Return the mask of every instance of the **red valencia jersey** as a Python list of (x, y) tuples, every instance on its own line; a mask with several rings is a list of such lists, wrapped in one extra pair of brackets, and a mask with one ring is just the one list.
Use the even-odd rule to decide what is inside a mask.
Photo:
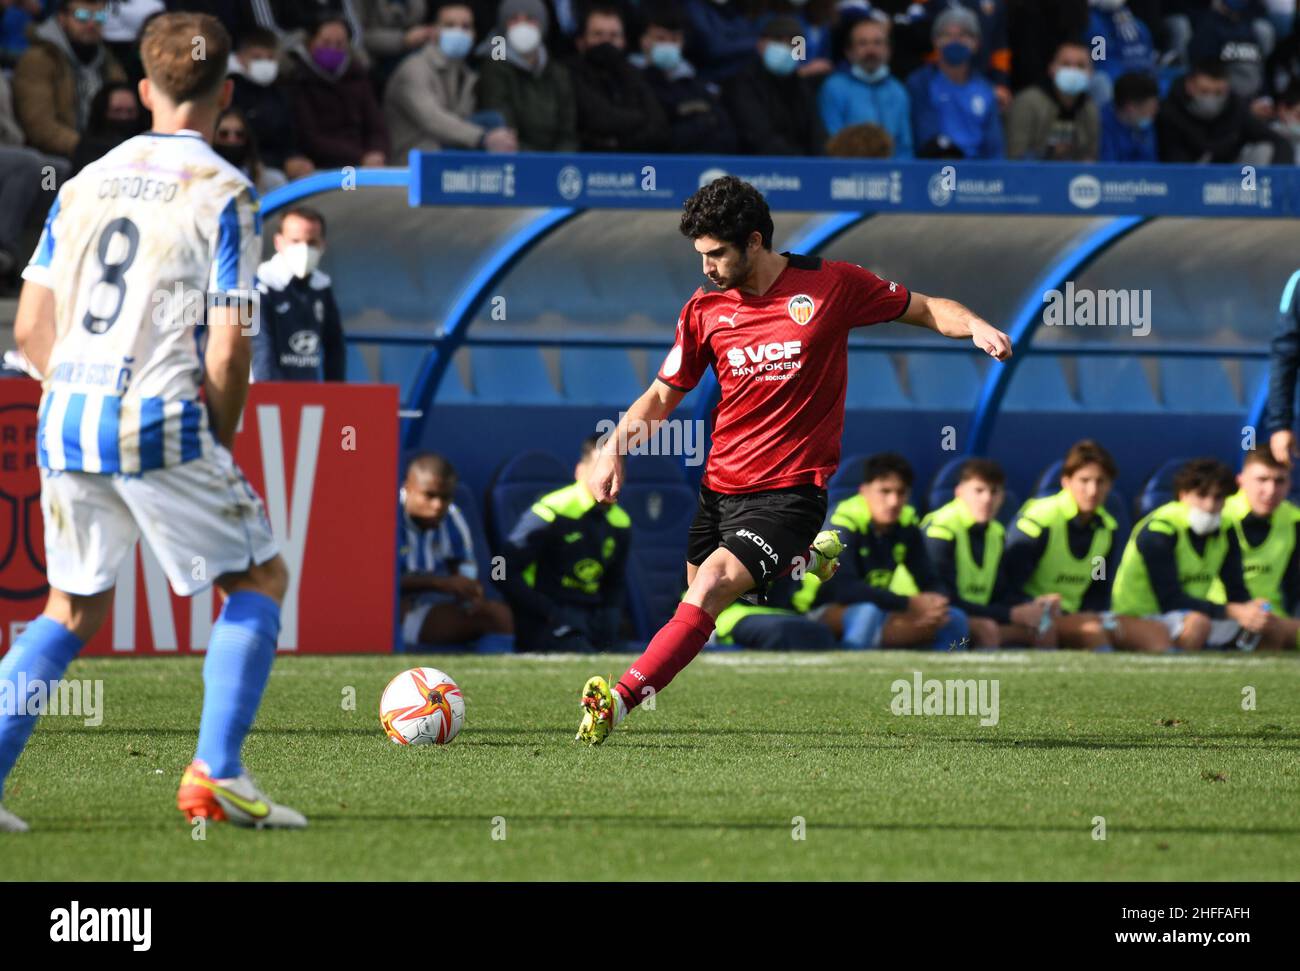
[(762, 297), (741, 292), (738, 288), (709, 292), (699, 289), (686, 304), (678, 322), (675, 343), (658, 371), (658, 380), (685, 392), (695, 387), (709, 365), (715, 369), (722, 395), (713, 413), (712, 446), (702, 484), (719, 493), (746, 493), (805, 484), (824, 487), (839, 465), (847, 376), (847, 339), (850, 328), (894, 320), (906, 311), (912, 295), (903, 285), (885, 280), (854, 264), (785, 253), (790, 262)]

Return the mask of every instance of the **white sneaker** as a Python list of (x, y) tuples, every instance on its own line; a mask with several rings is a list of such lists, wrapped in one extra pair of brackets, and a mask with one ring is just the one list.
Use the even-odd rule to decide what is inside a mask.
[(11, 832), (16, 833), (27, 832), (29, 829), (28, 825), (21, 819), (0, 806), (0, 832)]
[(280, 828), (301, 829), (307, 827), (307, 819), (299, 812), (291, 808), (275, 803), (261, 791), (246, 772), (233, 779), (218, 780), (211, 777), (205, 763), (196, 759), (187, 769), (183, 776), (177, 798), (177, 806), (191, 821), (197, 817), (204, 817), (212, 821), (228, 821), (236, 825), (255, 828)]

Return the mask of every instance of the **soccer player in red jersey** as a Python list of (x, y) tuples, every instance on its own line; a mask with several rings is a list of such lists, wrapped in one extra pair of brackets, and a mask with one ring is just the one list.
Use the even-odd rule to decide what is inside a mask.
[(954, 300), (928, 297), (850, 263), (772, 251), (773, 220), (760, 191), (734, 176), (724, 176), (699, 189), (685, 204), (679, 229), (693, 241), (705, 274), (718, 290), (698, 289), (681, 311), (674, 343), (650, 388), (629, 409), (603, 443), (586, 481), (597, 501), (616, 501), (624, 478), (624, 449), (646, 438), (656, 421), (665, 419), (711, 366), (721, 386), (721, 399), (713, 414), (712, 445), (688, 542), (687, 592), (672, 618), (612, 688), (600, 677), (589, 678), (581, 696), (584, 713), (577, 739), (600, 744), (633, 706), (666, 686), (702, 649), (720, 611), (753, 589), (761, 595), (775, 578), (798, 568), (829, 578), (841, 545), (833, 532), (819, 533), (827, 508), (826, 484), (838, 467), (847, 381), (847, 339), (850, 328), (898, 320), (972, 343), (1000, 362), (1012, 356), (1009, 337)]

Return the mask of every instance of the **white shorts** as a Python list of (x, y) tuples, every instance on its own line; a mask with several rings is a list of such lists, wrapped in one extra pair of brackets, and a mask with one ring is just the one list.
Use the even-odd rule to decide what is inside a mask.
[[(1206, 648), (1215, 649), (1231, 645), (1241, 631), (1241, 625), (1232, 619), (1211, 619), (1211, 627), (1206, 643)], [(1151, 615), (1147, 618), (1162, 623), (1166, 628), (1171, 639), (1176, 641), (1182, 632), (1188, 611), (1176, 610), (1159, 614)]]
[(182, 464), (131, 476), (41, 469), (41, 492), (48, 580), (53, 588), (74, 595), (92, 595), (114, 587), (123, 561), (141, 535), (164, 570), (175, 593), (185, 597), (202, 590), (223, 574), (245, 570), (273, 558), (278, 551), (261, 498), (252, 490), (226, 449), (218, 445), (206, 456)]

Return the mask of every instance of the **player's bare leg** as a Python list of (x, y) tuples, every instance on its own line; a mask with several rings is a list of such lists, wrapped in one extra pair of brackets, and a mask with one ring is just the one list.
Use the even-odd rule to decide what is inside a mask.
[(304, 828), (308, 822), (300, 812), (272, 802), (243, 769), (240, 758), (243, 742), (250, 730), (274, 661), (279, 627), (279, 610), (290, 580), (283, 559), (277, 555), (246, 570), (224, 574), (216, 581), (226, 600), (213, 630), (204, 667), (204, 699), (196, 757), (182, 777), (176, 805), (191, 820), (202, 818), (258, 828)]
[(1090, 612), (1077, 612), (1061, 615), (1056, 624), (1059, 646), (1067, 649), (1094, 650), (1110, 643), (1110, 637), (1102, 624), (1102, 619), (1098, 614)]
[(1300, 635), (1300, 619), (1278, 616), (1274, 615), (1270, 618), (1269, 623), (1265, 630), (1257, 649), (1263, 651), (1295, 650), (1299, 645), (1297, 639)]
[[(112, 603), (113, 589), (86, 596), (76, 595), (52, 588), (45, 607), (40, 617), (27, 626), (0, 661), (0, 683), (10, 684), (14, 692), (20, 682), (34, 688), (38, 682), (46, 684), (61, 679), (67, 667), (107, 618)], [(24, 697), (20, 710), (0, 716), (0, 796), (6, 777), (21, 753), (35, 726), (38, 716), (30, 712)], [(26, 824), (11, 812), (0, 807), (0, 832), (22, 832), (27, 830)]]
[(1206, 615), (1196, 611), (1188, 611), (1185, 616), (1182, 628), (1175, 642), (1176, 646), (1186, 652), (1198, 652), (1204, 648), (1208, 640), (1211, 630), (1211, 619)]
[(612, 687), (601, 677), (592, 677), (584, 687), (582, 697), (584, 716), (576, 737), (591, 744), (600, 744), (629, 711), (647, 697), (663, 689), (700, 651), (712, 632), (716, 615), (754, 586), (754, 578), (737, 556), (721, 546), (696, 568), (688, 567), (689, 587), (673, 618), (655, 634), (644, 652)]
[(1111, 642), (1116, 650), (1143, 653), (1166, 653), (1173, 645), (1165, 625), (1160, 622), (1141, 617), (1125, 616), (1117, 616), (1117, 628), (1111, 632)]
[(428, 644), (445, 643), (462, 644), (490, 633), (507, 634), (513, 633), (513, 619), (508, 606), (504, 602), (489, 600), (485, 598), (467, 608), (465, 604), (457, 603), (434, 604), (426, 615), (420, 630), (420, 642)]

